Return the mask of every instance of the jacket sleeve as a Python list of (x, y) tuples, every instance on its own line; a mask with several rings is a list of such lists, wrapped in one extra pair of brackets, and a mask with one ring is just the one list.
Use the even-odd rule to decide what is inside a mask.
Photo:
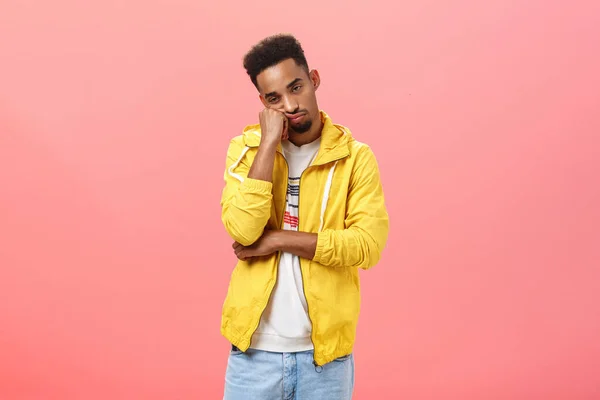
[[(247, 177), (251, 165), (246, 159), (244, 147), (234, 138), (230, 143), (227, 151), (226, 168), (224, 174), (225, 186), (222, 192), (221, 203), (222, 212), (221, 218), (225, 228), (232, 239), (245, 246), (251, 245), (261, 237), (270, 216), (272, 199), (272, 182), (253, 179)], [(230, 168), (236, 164), (234, 170), (230, 172)]]
[(328, 229), (319, 232), (316, 251), (313, 260), (323, 265), (333, 267), (356, 267), (364, 269), (368, 269), (376, 265), (387, 242), (389, 227), (389, 218), (385, 204), (384, 195), (377, 162), (372, 150), (367, 145), (359, 151), (351, 179), (348, 197), (345, 224), (345, 229), (337, 230)]

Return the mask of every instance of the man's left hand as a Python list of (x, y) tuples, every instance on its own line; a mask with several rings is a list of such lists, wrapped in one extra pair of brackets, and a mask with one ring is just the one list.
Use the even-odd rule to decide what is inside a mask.
[(237, 242), (234, 242), (232, 246), (237, 257), (243, 261), (256, 257), (271, 255), (278, 250), (276, 243), (277, 231), (266, 230), (261, 237), (256, 242), (249, 246), (244, 246)]

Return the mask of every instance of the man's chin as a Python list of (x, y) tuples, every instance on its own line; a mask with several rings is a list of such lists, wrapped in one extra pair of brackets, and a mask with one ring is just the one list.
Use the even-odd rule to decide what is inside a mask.
[(312, 125), (312, 123), (307, 123), (309, 124), (302, 124), (298, 126), (290, 126), (290, 130), (294, 133), (301, 134), (305, 133), (309, 131)]

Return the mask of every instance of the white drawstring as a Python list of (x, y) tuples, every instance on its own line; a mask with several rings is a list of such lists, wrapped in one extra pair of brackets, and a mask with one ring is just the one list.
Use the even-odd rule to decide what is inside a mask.
[(237, 179), (242, 183), (245, 179), (241, 176), (233, 172), (233, 171), (239, 164), (246, 153), (249, 149), (249, 146), (244, 146), (246, 147), (242, 150), (241, 154), (236, 162), (229, 167), (228, 171), (229, 175)]
[(320, 218), (320, 222), (319, 233), (323, 228), (324, 220), (324, 216), (331, 188), (333, 178), (333, 174), (338, 161), (336, 161), (331, 168), (328, 175), (328, 178), (326, 183), (322, 200)]
[[(336, 161), (330, 169), (324, 190), (321, 207), (320, 220), (319, 232), (323, 229), (324, 221), (324, 215), (326, 210), (333, 179), (333, 175), (338, 161)], [(228, 174), (241, 182), (245, 181), (243, 177), (233, 172), (233, 171), (239, 164), (248, 150), (251, 149), (247, 146), (245, 146), (236, 162), (230, 166), (228, 170)]]
[[(229, 175), (237, 179), (241, 182), (243, 183), (244, 179), (243, 177), (239, 175), (234, 173), (233, 171), (239, 164), (243, 158), (244, 156), (250, 148), (250, 147), (246, 145), (242, 151), (237, 161), (229, 167), (228, 171)], [(259, 133), (255, 131), (252, 131), (252, 133), (259, 137), (261, 137)]]

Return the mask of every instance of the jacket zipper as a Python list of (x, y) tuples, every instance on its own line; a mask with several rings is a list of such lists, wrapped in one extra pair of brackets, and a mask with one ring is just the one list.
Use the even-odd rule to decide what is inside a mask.
[[(303, 292), (306, 300), (307, 306), (307, 312), (309, 320), (311, 324), (311, 341), (313, 345), (313, 364), (316, 368), (320, 366), (316, 361), (316, 352), (317, 350), (315, 345), (314, 336), (313, 336), (315, 331), (314, 327), (314, 323), (310, 317), (308, 296), (306, 294), (306, 288), (304, 283), (305, 281), (301, 266), (300, 270), (302, 278), (303, 286)], [(300, 214), (301, 206), (300, 208), (301, 200), (301, 195), (303, 192), (301, 187), (303, 180), (303, 176), (306, 171), (315, 165), (311, 164), (301, 173), (300, 178), (298, 200), (298, 219), (300, 222)], [(323, 164), (319, 164), (322, 165), (328, 164), (336, 161), (346, 157), (340, 157)], [(301, 259), (299, 256), (300, 263), (302, 263)]]
[[(306, 301), (307, 307), (307, 315), (311, 324), (311, 342), (313, 346), (313, 363), (315, 367), (318, 367), (318, 363), (316, 362), (316, 358), (315, 353), (317, 350), (315, 345), (314, 336), (313, 336), (315, 331), (314, 327), (314, 323), (310, 315), (309, 302), (306, 292), (305, 278), (302, 269), (302, 264), (301, 257), (298, 257), (300, 264), (300, 271), (302, 278), (302, 283), (303, 293)], [(302, 192), (301, 188), (304, 172), (312, 166), (310, 164), (300, 175), (299, 189), (298, 198), (298, 221), (300, 221), (300, 212), (301, 196), (300, 198)], [(300, 222), (298, 222), (298, 232), (300, 227)]]
[[(252, 341), (252, 337), (258, 328), (263, 315), (266, 308), (267, 307), (275, 287), (277, 283), (278, 275), (278, 271), (281, 254), (282, 253), (278, 251), (276, 261), (276, 267), (275, 282), (268, 295), (267, 300), (264, 306), (263, 306), (257, 322), (254, 328), (250, 337), (250, 346)], [(287, 200), (284, 201), (284, 207), (280, 221), (279, 228), (282, 229), (284, 220), (285, 210), (285, 204)], [(287, 173), (289, 176), (289, 166), (285, 157), (283, 157), (286, 164)], [(286, 185), (286, 197), (287, 195), (287, 183)]]
[[(315, 344), (313, 337), (314, 327), (314, 323), (311, 318), (310, 315), (308, 302), (308, 298), (306, 294), (305, 281), (304, 276), (302, 270), (302, 266), (300, 265), (300, 272), (302, 277), (303, 289), (303, 293), (306, 300), (307, 306), (307, 315), (311, 324), (311, 342), (313, 346), (313, 365), (318, 366), (315, 358), (314, 353), (316, 349)], [(283, 227), (283, 223), (285, 212), (285, 207), (287, 203), (287, 192), (289, 184), (289, 165), (286, 159), (282, 154), (286, 167), (286, 182), (288, 182), (286, 185), (286, 198), (283, 209), (282, 216), (280, 223), (280, 229), (284, 228)], [(300, 178), (298, 200), (298, 220), (300, 220), (300, 197), (302, 181), (302, 178), (306, 170), (311, 167), (310, 165), (301, 173)], [(277, 272), (276, 277), (275, 283), (268, 296), (267, 302), (263, 308), (260, 315), (258, 325), (254, 328), (253, 334), (257, 329), (265, 309), (271, 297), (272, 293), (277, 281)], [(280, 260), (281, 252), (278, 252), (276, 264), (278, 270)], [(299, 256), (299, 258), (301, 264), (301, 260)]]
[[(307, 298), (306, 292), (304, 275), (302, 271), (301, 259), (299, 256), (300, 264), (300, 272), (302, 277), (303, 291), (307, 305), (307, 315), (311, 324), (311, 342), (313, 346), (313, 364), (316, 368), (320, 366), (316, 361), (315, 353), (316, 349), (314, 338), (314, 323), (310, 317), (308, 296)], [(277, 274), (276, 272), (275, 282), (270, 291), (267, 301), (264, 306), (250, 338), (250, 343), (255, 332), (259, 325), (265, 310), (270, 300), (272, 293), (277, 282)], [(301, 188), (304, 174), (308, 169), (316, 165), (310, 165), (301, 173), (300, 178), (298, 200), (298, 219), (300, 222), (300, 196), (302, 192)], [(283, 154), (278, 152), (284, 160), (286, 167), (286, 181), (289, 180), (289, 165)], [(280, 229), (282, 229), (285, 212), (285, 206), (287, 203), (287, 198), (284, 202), (284, 206), (281, 220), (280, 221)], [(278, 252), (276, 263), (277, 269), (279, 268), (279, 264), (281, 252)], [(329, 163), (339, 160), (346, 157), (341, 157), (327, 162)], [(286, 198), (287, 196), (287, 189), (289, 182), (286, 185)]]

